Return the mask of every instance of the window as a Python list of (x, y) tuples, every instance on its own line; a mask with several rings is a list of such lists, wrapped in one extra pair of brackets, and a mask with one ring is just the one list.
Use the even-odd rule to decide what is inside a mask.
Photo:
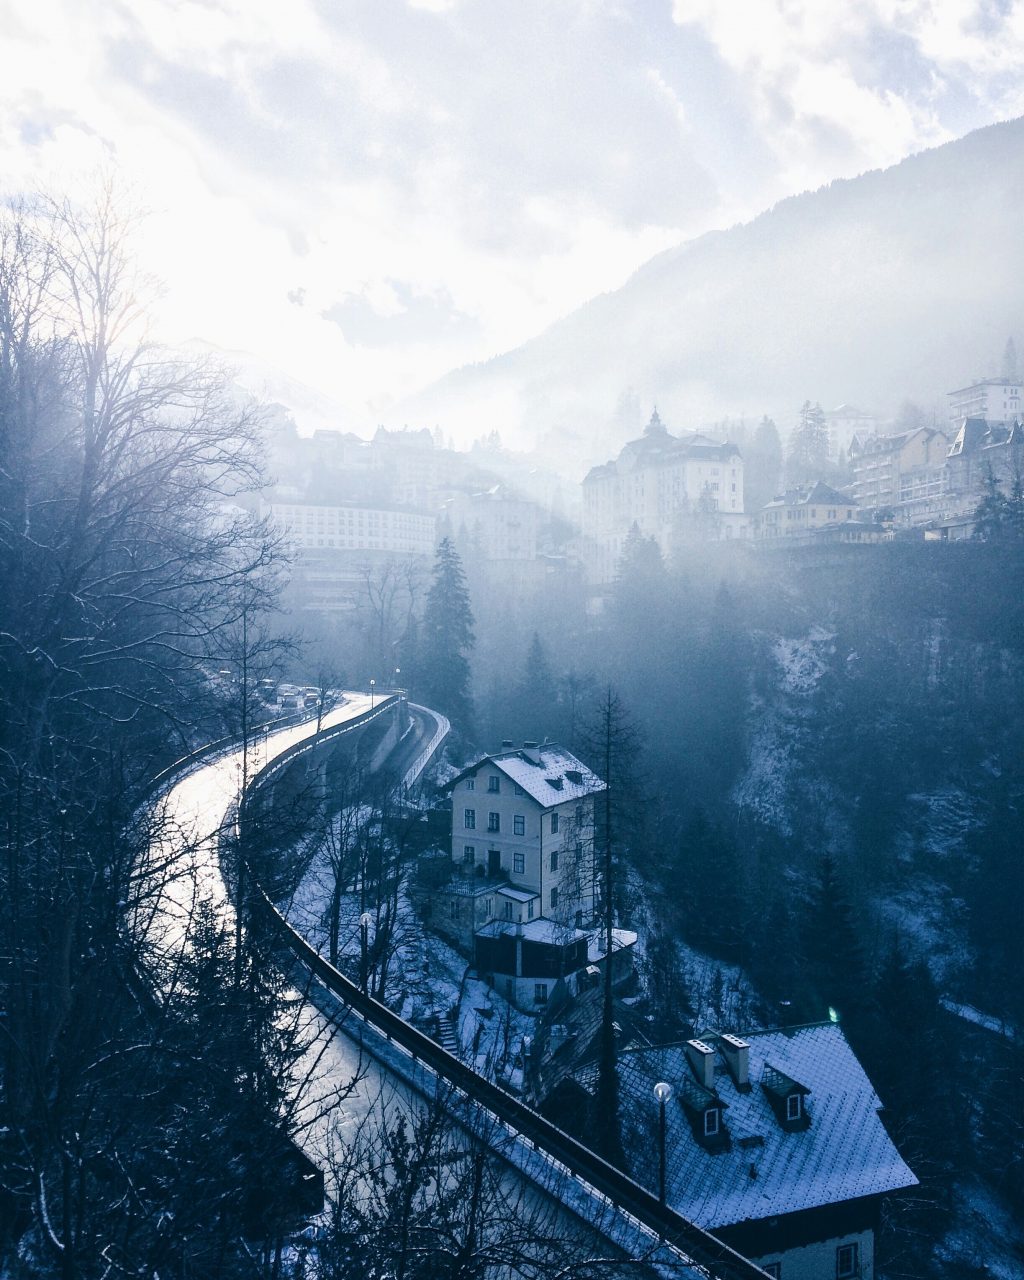
[(475, 829), (476, 823), (476, 815), (474, 809), (468, 808), (464, 810), (464, 825), (465, 829)]
[(517, 836), (525, 836), (525, 815), (513, 815), (513, 834)]
[(498, 775), (490, 775), (488, 779), (488, 793), (498, 793), (500, 790), (500, 779)]
[(471, 791), (475, 790), (475, 779), (471, 778), (466, 780), (465, 784), (466, 790)]
[(550, 857), (550, 870), (555, 873), (558, 869), (558, 861), (559, 855), (558, 850), (552, 850)]
[(459, 919), (459, 903), (458, 899), (452, 899), (449, 904), (449, 911), (451, 920), (456, 921)]
[(775, 1280), (780, 1280), (781, 1276), (781, 1261), (774, 1261), (760, 1264), (762, 1270), (768, 1275), (777, 1279)]
[(577, 805), (575, 808), (575, 820), (578, 826), (584, 824), (584, 809), (583, 805)]
[(475, 845), (464, 845), (463, 854), (463, 862), (465, 865), (472, 866), (475, 861)]
[(514, 787), (514, 794), (517, 796), (521, 796), (525, 794), (524, 789), (520, 786), (517, 783)]
[(534, 1004), (546, 1004), (548, 996), (548, 988), (546, 983), (535, 983)]
[(720, 1121), (720, 1112), (718, 1108), (710, 1108), (704, 1112), (704, 1136), (709, 1137), (715, 1136), (719, 1133)]
[(557, 908), (558, 902), (558, 888), (556, 887), (551, 889), (550, 894), (550, 905), (551, 909)]
[(534, 900), (530, 900), (528, 904), (528, 919), (532, 920), (534, 918), (535, 908), (535, 904)]
[(500, 814), (494, 811), (488, 813), (488, 832), (495, 833), (500, 832)]
[(859, 1275), (859, 1246), (856, 1242), (839, 1246), (836, 1251), (836, 1280), (848, 1280)]
[(504, 915), (505, 919), (511, 921), (513, 914), (513, 905), (511, 901), (506, 900), (504, 903)]
[(801, 1103), (801, 1096), (798, 1094), (792, 1094), (786, 1099), (787, 1111), (787, 1120), (791, 1121), (800, 1119), (802, 1110)]
[(551, 822), (550, 829), (552, 834), (556, 834), (559, 830), (559, 814), (556, 812), (551, 814)]
[(525, 874), (525, 855), (521, 852), (513, 852), (513, 874)]

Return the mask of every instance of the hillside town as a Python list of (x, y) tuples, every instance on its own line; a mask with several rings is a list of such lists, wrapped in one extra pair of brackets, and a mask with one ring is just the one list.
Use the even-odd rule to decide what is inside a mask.
[[(827, 412), (807, 402), (786, 438), (767, 419), (762, 425), (775, 440), (774, 454), (755, 454), (756, 480), (751, 480), (747, 425), (729, 435), (728, 426), (670, 433), (655, 406), (640, 436), (624, 443), (615, 459), (591, 468), (578, 485), (502, 447), (495, 434), (463, 452), (445, 445), (440, 431), (379, 428), (370, 440), (322, 429), (302, 438), (285, 414), (273, 438), (278, 483), (261, 495), (260, 505), (297, 555), (297, 604), (324, 613), (353, 608), (371, 564), (426, 562), (440, 536), (449, 535), (511, 590), (533, 593), (547, 579), (579, 575), (597, 596), (612, 583), (629, 535), (653, 540), (666, 560), (698, 542), (736, 541), (766, 549), (903, 540), (954, 541), (972, 536), (979, 506), (988, 493), (1008, 498), (1020, 488), (1024, 454), (1019, 380), (1015, 372), (948, 392), (947, 420), (925, 425), (923, 411), (908, 407), (913, 425), (892, 424), (847, 404)], [(774, 490), (761, 506), (756, 499), (766, 484)]]

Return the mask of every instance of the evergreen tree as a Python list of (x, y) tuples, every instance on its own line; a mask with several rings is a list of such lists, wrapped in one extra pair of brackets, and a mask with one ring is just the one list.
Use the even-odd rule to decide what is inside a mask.
[(805, 944), (810, 973), (821, 999), (821, 1013), (834, 1008), (845, 1018), (857, 1022), (867, 1006), (866, 994), (867, 964), (860, 938), (856, 914), (842, 884), (834, 857), (826, 853), (821, 859), (812, 892), (805, 932)]
[(615, 876), (630, 839), (642, 839), (636, 824), (642, 808), (637, 792), (638, 732), (616, 692), (609, 686), (603, 694), (587, 732), (587, 753), (593, 767), (607, 785), (596, 806), (597, 857), (605, 964), (594, 1125), (596, 1151), (611, 1163), (624, 1164), (621, 1134), (614, 1016), (612, 960), (615, 907), (620, 890)]
[(446, 537), (438, 544), (431, 587), (428, 592), (419, 642), (419, 680), (426, 700), (463, 727), (469, 724), (472, 714), (469, 655), (474, 647), (474, 619), (461, 560), (450, 539)]
[(525, 663), (515, 694), (513, 713), (520, 736), (540, 740), (546, 737), (555, 736), (559, 713), (556, 682), (543, 644), (536, 630), (532, 637)]
[(754, 431), (752, 438), (744, 452), (744, 507), (749, 512), (756, 512), (769, 502), (779, 491), (782, 479), (783, 447), (776, 422), (765, 415)]
[(742, 879), (736, 847), (721, 830), (710, 823), (704, 809), (698, 805), (682, 833), (677, 864), (670, 881), (683, 916), (682, 926), (686, 936), (697, 946), (733, 959), (744, 934), (745, 905)]
[(786, 466), (787, 485), (796, 486), (812, 483), (821, 477), (828, 467), (828, 432), (825, 416), (820, 404), (813, 405), (806, 400), (801, 408), (799, 422), (790, 435)]

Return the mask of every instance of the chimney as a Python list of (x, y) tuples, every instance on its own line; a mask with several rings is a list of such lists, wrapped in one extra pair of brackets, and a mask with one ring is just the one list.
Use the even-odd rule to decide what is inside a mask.
[(538, 741), (528, 740), (523, 742), (522, 754), (535, 765), (540, 765), (541, 759)]
[(504, 750), (512, 749), (514, 746), (514, 740), (504, 739), (501, 743), (501, 749)]
[(686, 1042), (685, 1048), (688, 1059), (699, 1083), (706, 1089), (713, 1090), (715, 1078), (715, 1051), (709, 1044), (697, 1039), (691, 1039)]
[(723, 1033), (720, 1038), (719, 1046), (722, 1052), (732, 1079), (738, 1088), (749, 1087), (749, 1044), (733, 1034), (729, 1033)]

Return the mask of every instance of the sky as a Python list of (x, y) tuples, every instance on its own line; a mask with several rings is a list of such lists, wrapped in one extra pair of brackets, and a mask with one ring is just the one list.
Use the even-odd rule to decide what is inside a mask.
[(339, 426), (363, 432), (392, 417), (403, 398), (450, 370), (515, 347), (597, 293), (616, 288), (651, 255), (680, 241), (748, 219), (785, 196), (890, 163), (986, 124), (1024, 114), (1024, 0), (446, 0), (0, 0), (0, 175), (7, 194), (40, 188), (76, 193), (109, 168), (150, 212), (139, 247), (144, 266), (164, 282), (153, 312), (153, 336), (172, 343), (202, 340), (313, 388), (338, 406)]

